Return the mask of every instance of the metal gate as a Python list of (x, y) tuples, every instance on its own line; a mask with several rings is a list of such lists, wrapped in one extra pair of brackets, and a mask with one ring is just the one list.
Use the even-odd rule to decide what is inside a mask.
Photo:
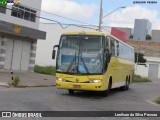
[(31, 43), (32, 42), (21, 39), (15, 39), (17, 40), (12, 39), (8, 39), (7, 42), (6, 50), (7, 48), (7, 50), (5, 58), (5, 67), (3, 68), (10, 70), (23, 70), (27, 71), (29, 67), (29, 61), (30, 55)]
[(148, 77), (151, 78), (158, 78), (158, 74), (159, 64), (149, 64), (149, 70)]

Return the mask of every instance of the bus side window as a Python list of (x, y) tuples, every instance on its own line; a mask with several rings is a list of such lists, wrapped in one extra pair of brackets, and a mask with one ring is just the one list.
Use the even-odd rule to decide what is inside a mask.
[(108, 37), (106, 37), (105, 44), (105, 48), (110, 54), (110, 38)]
[(119, 56), (119, 43), (120, 42), (116, 41), (116, 56)]
[(105, 73), (108, 67), (109, 61), (110, 63), (111, 56), (110, 43), (110, 38), (108, 35), (105, 39), (104, 53), (104, 61), (103, 72)]
[(115, 56), (115, 42), (112, 38), (111, 40), (111, 51), (113, 56)]

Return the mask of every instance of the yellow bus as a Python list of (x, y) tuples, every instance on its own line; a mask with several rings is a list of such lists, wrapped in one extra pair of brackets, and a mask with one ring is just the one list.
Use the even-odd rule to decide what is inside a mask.
[(123, 90), (128, 90), (133, 77), (134, 71), (134, 48), (128, 45), (122, 41), (115, 37), (101, 32), (69, 32), (61, 35), (59, 45), (55, 45), (53, 49), (52, 59), (55, 59), (56, 49), (55, 51), (56, 46), (58, 48), (57, 52), (56, 63), (56, 87), (60, 89), (67, 89), (71, 95), (76, 91), (100, 91), (101, 95), (108, 96), (109, 92), (112, 88), (116, 88), (119, 87)]

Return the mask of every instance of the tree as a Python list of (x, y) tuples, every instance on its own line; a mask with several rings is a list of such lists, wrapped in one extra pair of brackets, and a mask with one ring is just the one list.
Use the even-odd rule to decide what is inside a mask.
[(143, 54), (141, 53), (136, 53), (135, 54), (135, 63), (137, 63), (137, 54), (138, 54), (138, 63), (145, 63), (146, 61), (146, 59), (145, 59)]
[(153, 38), (149, 35), (147, 35), (146, 38), (146, 40), (151, 40)]

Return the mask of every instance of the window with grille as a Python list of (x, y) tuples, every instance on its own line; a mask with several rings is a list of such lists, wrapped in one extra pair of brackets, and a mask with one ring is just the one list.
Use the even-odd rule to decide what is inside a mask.
[(37, 21), (36, 20), (36, 11), (29, 8), (24, 7), (19, 5), (15, 5), (12, 7), (12, 11), (11, 16), (18, 17), (18, 18), (33, 22)]
[(0, 13), (6, 14), (6, 6), (0, 6)]

